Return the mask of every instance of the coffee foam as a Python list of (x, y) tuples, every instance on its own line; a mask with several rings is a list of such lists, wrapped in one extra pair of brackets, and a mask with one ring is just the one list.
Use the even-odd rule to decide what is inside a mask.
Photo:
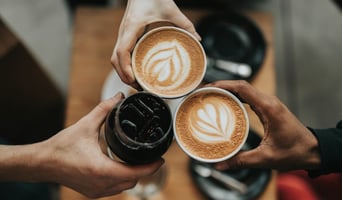
[(169, 29), (164, 30), (155, 31), (138, 43), (133, 55), (133, 70), (138, 81), (144, 89), (162, 96), (182, 96), (194, 89), (200, 83), (205, 72), (205, 58), (204, 51), (196, 40), (190, 37), (183, 31)]
[(206, 159), (216, 159), (224, 157), (233, 152), (244, 142), (246, 136), (247, 122), (244, 112), (239, 105), (231, 98), (223, 94), (217, 93), (199, 93), (186, 100), (179, 108), (177, 113), (175, 125), (178, 139), (187, 151), (198, 157)]
[(222, 141), (227, 141), (228, 143), (233, 132), (236, 120), (234, 114), (227, 105), (222, 102), (217, 102), (217, 99), (213, 98), (208, 100), (202, 104), (195, 105), (192, 109), (189, 114), (189, 125), (192, 131), (193, 137), (194, 137), (203, 142), (210, 143), (214, 143)]
[(184, 48), (177, 40), (174, 40), (170, 42), (162, 42), (157, 44), (149, 50), (143, 60), (141, 68), (143, 74), (150, 74), (151, 79), (154, 80), (155, 85), (156, 89), (160, 90), (162, 89), (173, 90), (179, 87), (183, 84), (186, 79), (189, 75), (191, 66), (191, 61), (190, 57), (188, 53)]

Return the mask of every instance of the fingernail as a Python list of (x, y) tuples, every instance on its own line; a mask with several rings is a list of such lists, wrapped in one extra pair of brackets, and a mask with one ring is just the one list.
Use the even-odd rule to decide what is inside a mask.
[(121, 98), (121, 99), (125, 97), (125, 96), (123, 92), (120, 92), (116, 93), (115, 97)]

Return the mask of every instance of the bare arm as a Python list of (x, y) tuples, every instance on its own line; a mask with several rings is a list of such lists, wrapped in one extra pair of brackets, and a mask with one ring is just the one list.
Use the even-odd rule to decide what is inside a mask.
[(41, 165), (43, 153), (41, 152), (44, 148), (42, 143), (37, 143), (30, 145), (12, 145), (14, 146), (6, 145), (0, 145), (0, 180), (7, 181), (24, 181), (33, 182), (39, 179), (43, 179), (42, 174), (38, 173), (41, 172), (42, 164)]
[(55, 182), (64, 185), (93, 198), (112, 195), (119, 193), (134, 186), (139, 178), (152, 174), (160, 167), (164, 161), (160, 160), (150, 164), (137, 166), (131, 166), (111, 160), (102, 151), (99, 142), (99, 134), (100, 128), (108, 112), (123, 98), (121, 93), (112, 98), (102, 102), (89, 113), (73, 125), (61, 131), (56, 135), (45, 141), (38, 143), (27, 145), (12, 146), (0, 145), (0, 180), (13, 181), (42, 182)]

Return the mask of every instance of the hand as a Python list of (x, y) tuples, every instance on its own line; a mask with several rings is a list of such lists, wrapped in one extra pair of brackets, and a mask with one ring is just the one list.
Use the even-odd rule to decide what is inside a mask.
[(191, 22), (179, 9), (173, 0), (128, 0), (127, 7), (120, 26), (117, 41), (111, 58), (111, 62), (123, 82), (137, 89), (139, 88), (135, 80), (131, 67), (131, 53), (138, 39), (144, 32), (146, 25), (158, 21), (169, 21), (177, 26), (186, 30), (191, 33), (200, 40), (200, 38)]
[(118, 93), (116, 96), (108, 100), (102, 102), (87, 115), (71, 126), (63, 130), (50, 139), (42, 143), (39, 150), (43, 153), (39, 174), (39, 179), (45, 179), (48, 181), (56, 182), (69, 187), (92, 198), (113, 195), (125, 190), (133, 187), (139, 178), (153, 174), (164, 162), (161, 160), (150, 164), (137, 166), (131, 166), (118, 162), (114, 161), (109, 158), (102, 152), (98, 141), (100, 128), (104, 121), (107, 114), (124, 96)]
[(282, 170), (303, 169), (315, 169), (319, 168), (320, 162), (320, 157), (318, 147), (318, 142), (314, 135), (299, 121), (277, 97), (264, 94), (253, 87), (245, 81), (219, 81), (208, 85), (211, 86), (222, 88), (230, 91), (238, 96), (243, 102), (247, 103), (260, 119), (264, 127), (264, 135), (262, 140), (257, 148), (247, 151), (242, 151), (232, 158), (217, 164), (216, 167), (220, 169), (243, 168), (270, 168)]

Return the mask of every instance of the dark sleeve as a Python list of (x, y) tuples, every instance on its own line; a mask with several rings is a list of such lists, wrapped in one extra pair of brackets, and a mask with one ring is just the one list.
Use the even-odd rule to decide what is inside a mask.
[(337, 172), (342, 172), (342, 121), (340, 121), (335, 128), (325, 129), (315, 129), (309, 128), (316, 137), (318, 141), (321, 158), (321, 168), (318, 170), (312, 170), (308, 171), (310, 177), (316, 177), (320, 175), (332, 173)]

